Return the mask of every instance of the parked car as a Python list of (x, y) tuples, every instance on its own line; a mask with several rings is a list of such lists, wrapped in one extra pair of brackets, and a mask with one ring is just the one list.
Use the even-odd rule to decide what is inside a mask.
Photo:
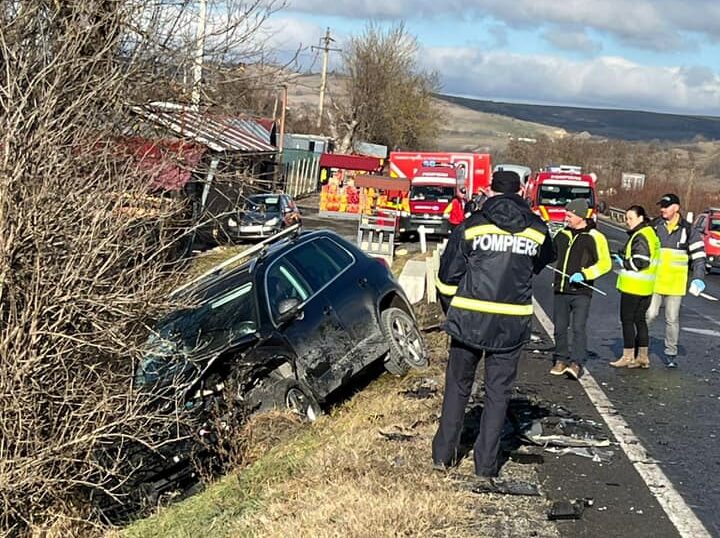
[(225, 233), (230, 240), (237, 240), (265, 238), (273, 235), (289, 226), (302, 223), (300, 211), (292, 197), (286, 194), (259, 194), (249, 196), (235, 214), (227, 218), (223, 226)]
[(713, 269), (720, 269), (720, 208), (710, 208), (698, 214), (694, 222), (694, 227), (700, 230), (703, 237), (707, 263), (707, 268), (709, 272)]
[[(240, 410), (222, 417), (225, 424), (248, 413), (274, 408), (289, 408), (312, 422), (331, 393), (351, 383), (354, 376), (379, 359), (390, 373), (402, 375), (411, 368), (427, 366), (428, 354), (411, 305), (384, 261), (368, 256), (351, 243), (331, 231), (317, 231), (295, 235), (293, 229), (289, 229), (253, 248), (257, 251), (239, 267), (213, 274), (178, 292), (175, 297), (188, 305), (162, 319), (148, 338), (146, 350), (135, 376), (136, 390), (143, 391), (168, 415), (184, 417), (179, 423), (195, 425), (197, 439), (221, 438), (224, 432), (213, 430), (212, 412), (219, 410)], [(171, 490), (177, 481), (187, 481), (191, 445), (185, 442), (171, 445), (173, 452), (151, 457), (132, 456), (140, 463), (143, 487), (157, 495)]]

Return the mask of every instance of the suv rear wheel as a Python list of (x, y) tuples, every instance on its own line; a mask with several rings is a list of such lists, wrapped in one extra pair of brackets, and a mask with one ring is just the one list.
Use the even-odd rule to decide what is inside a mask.
[(421, 334), (412, 317), (400, 308), (391, 307), (381, 313), (381, 327), (389, 342), (390, 349), (385, 360), (385, 367), (387, 371), (395, 375), (404, 375), (411, 368), (422, 368), (428, 366), (428, 354)]

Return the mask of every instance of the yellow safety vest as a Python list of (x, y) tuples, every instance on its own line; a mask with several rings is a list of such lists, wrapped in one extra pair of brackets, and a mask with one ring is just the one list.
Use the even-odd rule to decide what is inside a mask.
[(665, 295), (684, 296), (686, 292), (689, 262), (689, 256), (687, 251), (670, 248), (661, 248), (657, 270), (654, 292)]
[(660, 253), (660, 242), (654, 230), (649, 226), (645, 226), (633, 234), (627, 244), (625, 252), (625, 258), (630, 259), (632, 254), (631, 251), (633, 241), (639, 235), (643, 235), (648, 242), (650, 254), (650, 266), (640, 271), (621, 269), (617, 281), (617, 289), (624, 293), (640, 296), (647, 296), (652, 295), (655, 287), (656, 275)]

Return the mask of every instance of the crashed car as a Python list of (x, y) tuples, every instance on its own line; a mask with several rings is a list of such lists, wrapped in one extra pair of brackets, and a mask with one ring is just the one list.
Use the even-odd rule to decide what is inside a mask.
[(228, 217), (223, 230), (229, 239), (235, 240), (266, 238), (275, 234), (289, 226), (297, 224), (301, 225), (301, 215), (292, 197), (286, 194), (256, 194), (248, 197), (240, 209), (233, 215)]
[[(387, 371), (399, 375), (428, 364), (428, 354), (411, 305), (384, 261), (368, 256), (351, 243), (329, 230), (297, 234), (291, 229), (252, 248), (257, 252), (236, 268), (215, 272), (176, 294), (176, 299), (190, 306), (176, 310), (160, 321), (150, 337), (135, 377), (136, 388), (154, 396), (168, 415), (189, 415), (199, 437), (222, 437), (223, 432), (212, 428), (212, 410), (241, 408), (240, 416), (273, 408), (289, 408), (311, 422), (319, 415), (329, 394), (350, 383), (355, 375), (379, 359)], [(142, 475), (147, 489), (171, 490), (174, 480), (187, 478), (187, 442), (162, 457), (172, 466), (163, 467), (154, 456), (152, 473), (146, 469)], [(222, 417), (227, 426), (234, 414)]]

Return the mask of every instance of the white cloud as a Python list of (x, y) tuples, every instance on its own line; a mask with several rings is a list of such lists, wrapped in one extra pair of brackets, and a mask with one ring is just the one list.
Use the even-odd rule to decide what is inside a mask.
[(638, 109), (658, 111), (720, 115), (720, 76), (702, 68), (656, 67), (643, 66), (618, 57), (602, 57), (582, 62), (541, 55), (524, 55), (509, 53), (483, 53), (475, 49), (461, 48), (435, 48), (425, 50), (423, 56), (427, 66), (438, 71), (444, 83), (443, 91), (452, 94), (480, 96), (484, 98), (553, 104)]
[(555, 27), (547, 29), (543, 34), (543, 38), (557, 48), (562, 50), (582, 52), (592, 54), (598, 53), (602, 48), (602, 44), (592, 39), (584, 32), (579, 32), (567, 31)]
[(451, 14), (457, 17), (483, 18), (490, 17), (514, 27), (537, 28), (546, 24), (569, 25), (572, 31), (579, 29), (590, 29), (613, 36), (623, 44), (662, 51), (692, 48), (696, 45), (695, 34), (715, 42), (720, 41), (720, 3), (716, 0), (637, 0), (630, 2), (623, 0), (562, 0), (517, 0), (510, 2), (503, 0), (448, 0), (441, 2), (434, 0), (366, 0), (362, 1), (352, 0), (290, 0), (289, 9), (301, 12), (365, 19), (410, 19), (429, 18)]

